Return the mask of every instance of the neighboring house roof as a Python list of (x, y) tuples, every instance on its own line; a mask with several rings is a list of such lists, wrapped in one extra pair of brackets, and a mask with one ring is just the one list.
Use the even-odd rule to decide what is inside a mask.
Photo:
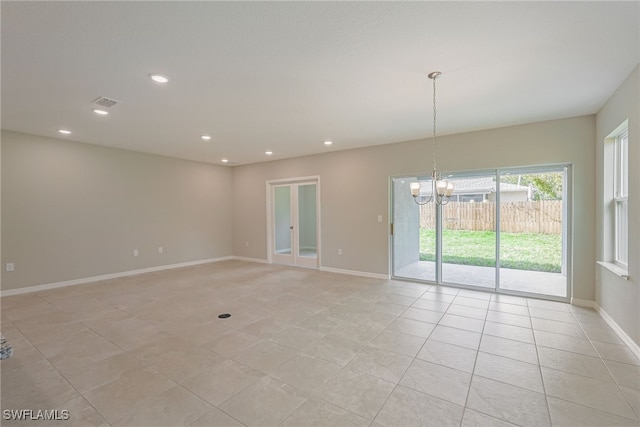
[(453, 181), (455, 185), (454, 194), (487, 194), (495, 192), (495, 184), (492, 177), (488, 177), (484, 178), (460, 179), (456, 179)]
[[(454, 194), (462, 195), (473, 194), (489, 194), (495, 192), (495, 183), (493, 177), (484, 177), (482, 178), (470, 178), (466, 179), (462, 178), (452, 179), (455, 185)], [(508, 183), (500, 183), (500, 188), (501, 192), (527, 192), (529, 188), (521, 185)], [(421, 195), (431, 195), (431, 188), (430, 181), (421, 181)]]

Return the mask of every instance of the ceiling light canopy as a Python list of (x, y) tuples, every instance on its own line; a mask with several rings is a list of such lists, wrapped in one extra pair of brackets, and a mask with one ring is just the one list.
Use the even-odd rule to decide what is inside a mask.
[(92, 111), (96, 114), (100, 116), (105, 116), (109, 114), (110, 113), (106, 111), (101, 109), (93, 109)]
[(329, 146), (333, 144), (333, 142), (329, 140), (325, 140), (323, 144), (327, 146)]
[(212, 137), (209, 135), (202, 135), (201, 138), (202, 140), (207, 141), (211, 140)]
[(160, 84), (164, 84), (168, 83), (170, 79), (168, 76), (161, 74), (150, 74), (149, 77), (155, 82)]
[(57, 131), (61, 134), (67, 135), (71, 134), (71, 131), (70, 131), (66, 129), (60, 129)]
[(269, 150), (264, 152), (266, 153), (265, 154), (269, 156), (273, 155), (273, 152)]
[(228, 159), (224, 158), (220, 160), (222, 161), (220, 162), (224, 163), (228, 163), (229, 161)]

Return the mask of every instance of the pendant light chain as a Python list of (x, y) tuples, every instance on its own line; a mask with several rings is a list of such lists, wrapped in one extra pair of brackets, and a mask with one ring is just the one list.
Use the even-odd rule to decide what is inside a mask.
[(433, 79), (433, 133), (432, 137), (433, 145), (433, 170), (436, 171), (437, 142), (436, 141), (436, 84), (436, 75)]

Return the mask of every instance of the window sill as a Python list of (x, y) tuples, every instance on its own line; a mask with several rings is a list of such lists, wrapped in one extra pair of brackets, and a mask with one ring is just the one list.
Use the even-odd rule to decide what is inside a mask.
[(628, 270), (616, 264), (610, 262), (598, 261), (597, 260), (597, 264), (598, 264), (615, 274), (624, 279), (624, 280), (628, 280), (629, 278), (628, 274)]

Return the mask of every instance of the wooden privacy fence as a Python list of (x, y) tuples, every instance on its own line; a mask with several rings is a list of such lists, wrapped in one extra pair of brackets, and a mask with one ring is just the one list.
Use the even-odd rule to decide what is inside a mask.
[[(562, 233), (562, 200), (541, 200), (539, 201), (525, 201), (501, 203), (501, 232), (558, 234)], [(445, 229), (456, 230), (485, 231), (495, 231), (496, 211), (496, 202), (450, 202), (443, 207), (443, 221)], [(420, 207), (420, 227), (430, 229), (435, 228), (435, 207), (430, 203)]]

